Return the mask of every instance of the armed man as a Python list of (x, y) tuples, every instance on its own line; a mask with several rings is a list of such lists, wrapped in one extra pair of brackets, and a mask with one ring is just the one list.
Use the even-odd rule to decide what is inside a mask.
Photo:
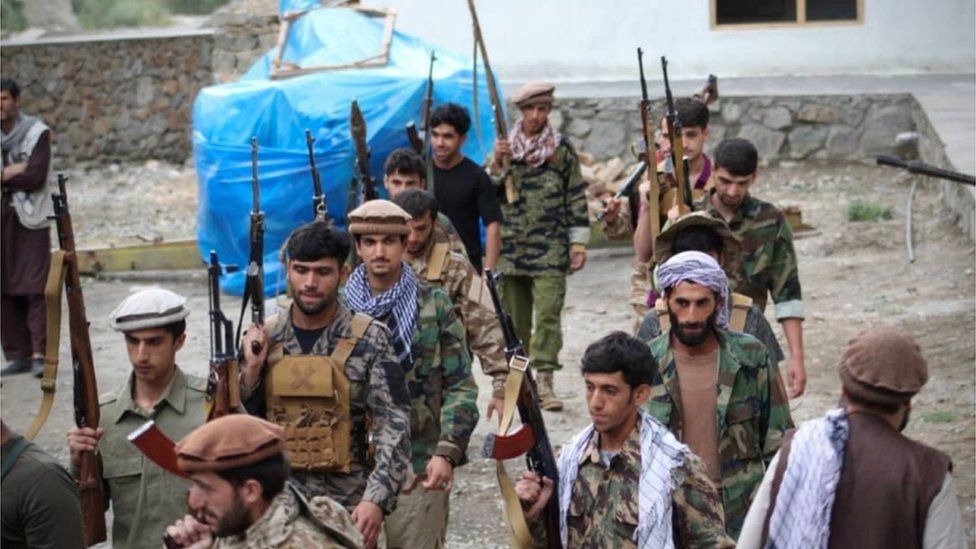
[[(388, 157), (385, 164), (385, 170), (384, 185), (391, 200), (401, 192), (407, 189), (417, 189), (424, 190), (426, 186), (426, 180), (424, 164), (422, 159), (413, 149), (403, 148), (394, 150)], [(451, 221), (447, 216), (440, 212), (436, 218), (436, 223), (433, 228), (432, 237), (436, 243), (446, 243), (452, 253), (459, 254), (469, 259), (465, 245)]]
[(166, 529), (167, 547), (230, 549), (260, 548), (265, 549), (343, 548), (353, 549), (362, 547), (362, 538), (346, 510), (327, 496), (306, 500), (298, 490), (287, 481), (290, 469), (285, 450), (285, 437), (282, 427), (248, 414), (234, 414), (215, 419), (190, 433), (176, 445), (177, 467), (189, 475), (192, 482), (186, 503), (191, 512)]
[(372, 200), (349, 213), (349, 231), (355, 236), (357, 253), (363, 262), (350, 275), (345, 288), (345, 298), (350, 309), (380, 319), (390, 328), (392, 345), (402, 371), (406, 373), (407, 388), (411, 399), (410, 428), (412, 447), (412, 473), (401, 491), (397, 509), (387, 520), (385, 528), (388, 547), (442, 547), (446, 536), (450, 492), (454, 481), (454, 468), (466, 463), (466, 447), (478, 420), (477, 387), (471, 373), (471, 359), (466, 346), (464, 329), (454, 312), (453, 304), (444, 292), (423, 282), (403, 260), (410, 216), (398, 206), (387, 200)]
[(744, 244), (736, 291), (750, 297), (757, 308), (764, 312), (769, 295), (775, 304), (775, 317), (780, 323), (787, 342), (789, 357), (786, 380), (790, 398), (795, 398), (803, 394), (806, 382), (802, 325), (804, 310), (796, 255), (793, 244), (793, 235), (785, 216), (777, 207), (752, 196), (750, 190), (757, 178), (758, 153), (754, 145), (747, 140), (737, 138), (722, 141), (714, 150), (714, 186), (701, 202), (701, 209), (726, 221), (730, 229)]
[[(501, 289), (505, 307), (511, 314), (520, 338), (526, 346), (535, 369), (543, 408), (552, 411), (562, 410), (563, 405), (553, 392), (553, 374), (559, 369), (558, 354), (562, 347), (561, 315), (565, 297), (567, 275), (584, 268), (590, 232), (584, 181), (581, 174), (579, 160), (571, 144), (548, 120), (554, 101), (554, 84), (533, 82), (522, 87), (515, 95), (514, 102), (521, 114), (506, 139), (497, 139), (490, 165), (491, 174), (505, 190), (502, 212), (505, 221), (502, 231), (502, 249), (498, 270), (504, 274)], [(508, 173), (501, 173), (504, 157), (511, 157), (511, 167)]]
[(505, 354), (505, 341), (501, 327), (478, 274), (465, 258), (448, 250), (446, 244), (434, 242), (433, 229), (439, 210), (438, 201), (431, 193), (416, 189), (409, 189), (393, 197), (393, 202), (405, 210), (412, 218), (407, 222), (410, 231), (406, 244), (405, 257), (417, 275), (428, 284), (444, 290), (454, 305), (456, 316), (461, 319), (466, 331), (469, 350), (480, 359), (483, 373), (492, 378), (492, 397), (487, 410), (488, 417), (502, 412), (508, 367)]
[(652, 415), (665, 425), (701, 459), (722, 497), (726, 529), (731, 537), (737, 538), (754, 492), (761, 481), (766, 467), (780, 446), (784, 432), (793, 426), (787, 400), (763, 345), (752, 336), (728, 330), (728, 279), (718, 263), (710, 256), (700, 252), (683, 252), (672, 257), (658, 268), (658, 278), (669, 312), (670, 330), (651, 341), (650, 347), (655, 359), (662, 367), (654, 377), (650, 399), (645, 406)]
[(284, 427), (286, 435), (285, 446), (292, 466), (292, 479), (305, 497), (329, 496), (350, 511), (367, 547), (374, 547), (380, 534), (384, 517), (393, 511), (409, 465), (409, 399), (402, 369), (396, 357), (388, 328), (365, 314), (355, 314), (339, 301), (339, 281), (348, 272), (344, 266), (351, 247), (347, 236), (327, 222), (313, 221), (294, 230), (284, 246), (282, 258), (287, 275), (288, 293), (294, 298), (288, 310), (269, 317), (263, 327), (251, 325), (243, 340), (244, 359), (241, 376), (241, 399), (248, 411)]
[(176, 354), (185, 344), (186, 317), (190, 314), (184, 297), (163, 289), (155, 288), (136, 292), (125, 299), (110, 315), (112, 329), (124, 333), (127, 351), (133, 370), (128, 380), (119, 390), (103, 397), (100, 403), (101, 429), (73, 427), (67, 434), (73, 473), (77, 474), (81, 451), (97, 451), (102, 473), (104, 493), (114, 512), (112, 543), (117, 548), (159, 548), (162, 529), (174, 519), (184, 513), (187, 482), (168, 473), (142, 455), (125, 437), (150, 418), (171, 439), (181, 438), (206, 421), (206, 380), (186, 374), (176, 365)]
[[(516, 491), (525, 508), (526, 519), (534, 520), (554, 495), (559, 501), (561, 546), (569, 548), (582, 547), (641, 548), (693, 547), (730, 548), (735, 546), (724, 530), (721, 500), (702, 461), (655, 419), (641, 408), (651, 394), (651, 384), (657, 372), (657, 365), (647, 345), (622, 332), (614, 332), (591, 344), (584, 353), (581, 367), (592, 424), (564, 445), (558, 462), (559, 485), (528, 471), (516, 485)], [(537, 523), (531, 524), (537, 546), (545, 546), (542, 532)]]

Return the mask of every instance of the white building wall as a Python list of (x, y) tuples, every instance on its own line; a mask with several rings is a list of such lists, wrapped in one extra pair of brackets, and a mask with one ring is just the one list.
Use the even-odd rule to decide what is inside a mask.
[[(710, 28), (710, 0), (477, 0), (477, 7), (493, 67), (504, 82), (543, 78), (559, 81), (583, 81), (633, 79), (636, 61), (636, 46), (644, 47), (649, 76), (659, 77), (659, 55), (667, 55), (674, 78), (700, 78), (702, 74), (715, 73), (723, 77), (743, 76), (950, 72), (972, 73), (976, 68), (976, 17), (973, 0), (864, 0), (863, 23), (764, 29)], [(471, 26), (466, 0), (365, 0), (367, 5), (395, 7), (398, 11), (397, 28), (458, 52), (472, 52)]]

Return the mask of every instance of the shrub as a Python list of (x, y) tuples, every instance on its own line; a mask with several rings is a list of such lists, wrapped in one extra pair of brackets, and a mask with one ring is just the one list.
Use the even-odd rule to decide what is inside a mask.
[(24, 30), (27, 26), (27, 21), (23, 14), (23, 9), (21, 0), (0, 0), (0, 29), (5, 32), (14, 32)]
[(877, 204), (862, 202), (856, 200), (849, 204), (846, 214), (847, 220), (851, 222), (869, 221), (890, 220), (892, 217), (892, 211), (890, 207), (884, 206)]
[(170, 13), (162, 0), (76, 0), (74, 8), (79, 22), (85, 29), (103, 29), (119, 27), (164, 26), (170, 23)]

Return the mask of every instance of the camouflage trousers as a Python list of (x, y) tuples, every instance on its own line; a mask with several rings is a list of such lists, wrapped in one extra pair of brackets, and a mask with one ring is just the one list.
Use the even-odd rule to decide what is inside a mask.
[(632, 333), (636, 334), (644, 317), (649, 309), (647, 303), (648, 295), (651, 290), (651, 286), (648, 274), (648, 263), (640, 262), (635, 260), (630, 277), (630, 292), (628, 301), (635, 315), (634, 327)]
[(502, 276), (500, 289), (504, 307), (511, 316), (517, 333), (528, 352), (534, 369), (538, 371), (555, 371), (561, 368), (557, 358), (563, 343), (561, 328), (561, 317), (566, 291), (566, 275), (526, 276), (522, 275)]
[(415, 548), (440, 549), (444, 547), (449, 513), (449, 493), (440, 491), (426, 491), (418, 484), (410, 493), (399, 493), (396, 511), (385, 518), (384, 525), (387, 547), (391, 549), (411, 549)]

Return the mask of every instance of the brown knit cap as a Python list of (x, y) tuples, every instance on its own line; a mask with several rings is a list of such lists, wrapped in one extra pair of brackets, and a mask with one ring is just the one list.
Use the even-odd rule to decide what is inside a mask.
[(554, 102), (554, 95), (555, 85), (549, 82), (535, 81), (526, 84), (517, 91), (513, 98), (513, 102), (518, 108), (539, 104), (548, 104), (552, 105)]
[(177, 459), (177, 467), (186, 472), (215, 471), (238, 468), (254, 464), (284, 451), (284, 433), (281, 427), (265, 420), (248, 414), (231, 414), (206, 423), (191, 432), (176, 445)]
[(723, 248), (720, 260), (723, 269), (731, 280), (737, 278), (742, 254), (742, 247), (740, 239), (734, 235), (725, 222), (703, 211), (695, 211), (682, 216), (673, 223), (668, 223), (655, 240), (654, 245), (654, 259), (656, 264), (661, 265), (667, 261), (674, 253), (674, 241), (677, 234), (689, 227), (698, 226), (706, 227), (715, 231), (723, 239)]
[(843, 350), (839, 367), (839, 375), (846, 392), (857, 399), (868, 402), (883, 404), (896, 404), (910, 401), (927, 381), (927, 365), (915, 340), (909, 335), (889, 326), (879, 326), (863, 332), (854, 337)]
[(348, 214), (350, 233), (355, 235), (374, 234), (385, 234), (408, 235), (410, 230), (406, 223), (413, 218), (399, 206), (389, 200), (377, 199), (366, 202)]

